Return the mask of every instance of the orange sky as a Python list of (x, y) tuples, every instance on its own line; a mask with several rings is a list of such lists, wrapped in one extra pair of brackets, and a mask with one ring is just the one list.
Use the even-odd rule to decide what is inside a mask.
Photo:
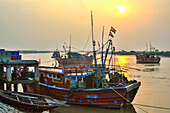
[[(114, 42), (117, 50), (146, 50), (146, 43), (150, 43), (148, 42), (151, 41), (153, 46), (160, 50), (170, 50), (169, 41), (170, 31), (170, 22), (169, 24), (170, 16), (169, 8), (170, 0), (144, 0), (140, 1), (136, 0), (94, 0), (11, 0), (9, 1), (5, 0), (1, 0), (0, 3), (0, 26), (1, 48), (10, 49), (27, 49), (50, 50), (55, 50), (57, 43), (59, 50), (63, 50), (62, 46), (64, 43), (69, 44), (70, 33), (72, 37), (72, 46), (80, 49), (84, 48), (84, 46), (89, 36), (91, 28), (91, 10), (93, 11), (94, 25), (94, 37), (96, 41), (101, 41), (102, 26), (105, 26), (105, 40), (107, 39), (110, 27), (113, 26), (117, 31), (115, 35)], [(120, 5), (124, 5), (126, 9), (124, 13), (120, 13), (117, 7)], [(92, 46), (91, 40), (90, 40), (85, 50), (91, 50)]]

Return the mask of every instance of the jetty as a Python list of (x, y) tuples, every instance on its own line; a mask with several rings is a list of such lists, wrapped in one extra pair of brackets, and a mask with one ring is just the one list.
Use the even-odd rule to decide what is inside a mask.
[[(0, 89), (5, 89), (11, 91), (12, 91), (12, 83), (14, 86), (14, 91), (18, 92), (18, 84), (22, 84), (23, 88), (23, 92), (27, 92), (27, 86), (29, 83), (33, 83), (35, 86), (35, 88), (34, 89), (37, 94), (39, 91), (39, 69), (39, 62), (35, 60), (24, 60), (20, 59), (23, 57), (20, 55), (19, 56), (19, 51), (5, 51), (5, 49), (0, 49)], [(31, 67), (35, 68), (33, 70), (34, 75), (33, 73), (34, 79), (32, 80), (28, 79), (28, 69)], [(18, 71), (22, 71), (21, 73)]]

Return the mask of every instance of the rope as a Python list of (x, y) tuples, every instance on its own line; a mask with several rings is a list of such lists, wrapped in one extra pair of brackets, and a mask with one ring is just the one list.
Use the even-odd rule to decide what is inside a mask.
[(161, 109), (170, 110), (170, 108), (157, 106), (146, 105), (142, 104), (134, 104), (136, 103), (133, 104), (126, 98), (115, 90), (115, 89), (107, 84), (105, 80), (104, 85), (105, 83), (106, 87), (112, 88), (111, 89), (124, 99), (128, 102), (133, 105), (136, 105), (136, 107), (147, 113), (149, 113), (143, 109), (137, 106), (142, 106), (146, 107), (155, 108)]
[(87, 41), (83, 49), (83, 52), (84, 50), (87, 45), (88, 41), (89, 41), (92, 30), (90, 30), (89, 36)]
[(138, 108), (143, 111), (143, 112), (148, 113), (148, 112), (137, 106), (136, 107)]
[(134, 103), (133, 105), (141, 106), (148, 107), (156, 108), (163, 109), (170, 110), (170, 108), (162, 107), (158, 106), (154, 106), (141, 104), (136, 104)]
[[(109, 87), (120, 96), (128, 102), (133, 105), (129, 100), (119, 93), (112, 87), (109, 86), (106, 82), (106, 80), (104, 84), (107, 86), (105, 87)], [(147, 113), (149, 113), (147, 111), (143, 110), (143, 109), (138, 107), (138, 108)]]
[(106, 82), (106, 80), (104, 84), (108, 87), (110, 88), (120, 96), (128, 102), (131, 103), (131, 102), (119, 93), (112, 87), (109, 86)]

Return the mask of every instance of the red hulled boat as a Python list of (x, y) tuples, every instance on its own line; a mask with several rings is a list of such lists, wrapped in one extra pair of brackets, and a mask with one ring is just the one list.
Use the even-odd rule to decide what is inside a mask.
[[(66, 68), (48, 67), (41, 67), (39, 68), (40, 76), (39, 81), (40, 79), (39, 86), (40, 90), (39, 91), (40, 94), (48, 95), (59, 100), (64, 100), (71, 104), (89, 105), (91, 106), (110, 107), (114, 107), (119, 108), (125, 104), (127, 103), (131, 103), (133, 100), (141, 84), (142, 83), (135, 80), (128, 81), (126, 77), (121, 73), (115, 71), (115, 68), (111, 69), (110, 63), (112, 59), (113, 51), (114, 53), (115, 49), (112, 44), (112, 38), (107, 41), (104, 45), (102, 40), (102, 50), (101, 59), (97, 59), (96, 57), (95, 44), (96, 46), (95, 41), (93, 35), (93, 18), (91, 18), (92, 22), (92, 36), (93, 50), (94, 66), (83, 66)], [(28, 92), (34, 92), (32, 84), (31, 83), (28, 87)], [(109, 36), (113, 37), (110, 32), (115, 33), (116, 31), (112, 26), (110, 31)], [(106, 61), (109, 51), (111, 49), (111, 53), (110, 58), (108, 63), (107, 60)], [(101, 60), (102, 64), (100, 65), (97, 64), (97, 60)], [(104, 56), (103, 54), (103, 50), (105, 46), (106, 47), (106, 51)], [(106, 68), (106, 64), (108, 65)], [(100, 50), (99, 48), (98, 51)]]
[[(39, 93), (41, 94), (50, 96), (56, 99), (61, 100), (67, 101), (67, 103), (74, 104), (89, 105), (93, 106), (108, 107), (114, 107), (119, 108), (125, 104), (128, 103), (127, 100), (131, 102), (132, 102), (141, 84), (142, 83), (135, 81), (137, 80), (129, 81), (128, 81), (124, 79), (125, 77), (120, 74), (118, 75), (120, 76), (110, 73), (107, 72), (107, 75), (112, 76), (109, 82), (105, 82), (108, 81), (100, 75), (98, 74), (97, 76), (98, 84), (96, 84), (95, 76), (96, 76), (94, 71), (93, 71), (92, 67), (79, 67), (69, 68), (61, 69), (63, 68), (45, 67), (41, 67), (39, 68), (40, 76), (40, 81), (39, 86), (40, 88)], [(31, 83), (28, 87), (28, 92), (34, 92), (34, 88)], [(119, 78), (119, 82), (115, 80), (114, 76)], [(100, 66), (98, 66), (98, 69), (100, 69)]]
[[(70, 64), (74, 65), (78, 65), (85, 64), (89, 65), (92, 64), (93, 60), (93, 56), (89, 56), (86, 54), (82, 54), (75, 52), (69, 52), (62, 56), (59, 55), (59, 53), (55, 52), (55, 53), (54, 52), (52, 58), (56, 58), (56, 59), (60, 65), (72, 65)], [(56, 53), (58, 54), (57, 56)]]
[(58, 62), (60, 67), (64, 66), (65, 67), (73, 65), (75, 66), (76, 65), (91, 65), (93, 61), (93, 56), (88, 54), (89, 53), (81, 54), (77, 52), (72, 52), (71, 49), (71, 36), (70, 38), (70, 44), (68, 53), (65, 46), (63, 46), (63, 47), (65, 51), (65, 54), (61, 55), (60, 56), (60, 52), (57, 50), (53, 53), (52, 58), (55, 58)]

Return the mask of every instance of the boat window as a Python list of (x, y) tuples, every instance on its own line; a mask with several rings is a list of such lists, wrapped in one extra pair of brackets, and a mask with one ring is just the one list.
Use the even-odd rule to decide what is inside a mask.
[(57, 77), (55, 76), (57, 75), (53, 74), (53, 78)]
[(61, 75), (59, 74), (58, 73), (57, 78), (61, 78)]
[(50, 75), (49, 73), (49, 77), (52, 77), (51, 73)]
[(45, 76), (44, 75), (41, 71), (40, 75), (41, 73), (41, 76)]

